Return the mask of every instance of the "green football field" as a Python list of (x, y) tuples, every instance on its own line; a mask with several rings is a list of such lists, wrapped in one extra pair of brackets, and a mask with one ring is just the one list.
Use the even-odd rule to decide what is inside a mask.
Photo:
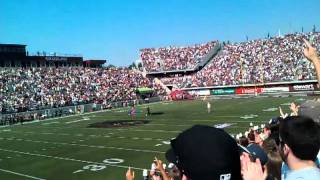
[(309, 97), (293, 97), (269, 98), (222, 99), (211, 101), (213, 113), (207, 114), (206, 103), (200, 100), (149, 104), (153, 116), (145, 117), (146, 105), (137, 106), (138, 113), (136, 118), (143, 120), (148, 119), (149, 123), (137, 126), (110, 128), (89, 128), (88, 125), (97, 122), (120, 120), (130, 120), (128, 113), (128, 108), (117, 109), (101, 112), (97, 112), (61, 118), (51, 119), (33, 123), (0, 128), (0, 180), (38, 179), (63, 180), (116, 180), (125, 179), (125, 173), (128, 167), (133, 167), (136, 173), (136, 179), (142, 179), (142, 169), (149, 169), (155, 156), (163, 160), (166, 150), (170, 147), (169, 141), (179, 133), (195, 124), (205, 124), (211, 126), (221, 124), (229, 126), (225, 128), (230, 134), (244, 132), (249, 126), (250, 121), (257, 125), (266, 122), (271, 118), (279, 115), (277, 108), (282, 105), (284, 111), (289, 112), (288, 106), (290, 102), (302, 103)]

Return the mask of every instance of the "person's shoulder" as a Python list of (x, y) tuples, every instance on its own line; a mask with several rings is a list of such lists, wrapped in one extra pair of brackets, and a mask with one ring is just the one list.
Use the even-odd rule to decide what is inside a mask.
[(288, 175), (286, 179), (287, 180), (301, 180), (299, 179), (309, 180), (320, 179), (320, 169), (319, 169), (315, 167), (311, 167), (313, 168), (309, 168), (295, 171), (291, 171)]

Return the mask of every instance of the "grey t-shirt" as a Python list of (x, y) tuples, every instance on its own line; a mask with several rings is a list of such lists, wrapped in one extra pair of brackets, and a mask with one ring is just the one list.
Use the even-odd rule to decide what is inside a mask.
[(305, 168), (300, 170), (290, 171), (285, 179), (286, 180), (320, 180), (320, 169), (316, 167), (311, 167), (309, 168)]

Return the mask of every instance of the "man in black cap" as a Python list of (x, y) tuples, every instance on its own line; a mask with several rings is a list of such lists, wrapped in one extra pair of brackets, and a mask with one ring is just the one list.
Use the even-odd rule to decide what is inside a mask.
[(213, 127), (201, 125), (196, 125), (191, 128), (186, 130), (180, 134), (175, 139), (171, 140), (171, 149), (168, 150), (165, 157), (179, 168), (183, 175), (190, 179), (195, 180), (235, 180), (241, 179), (240, 167), (239, 148), (235, 140), (228, 134), (224, 130)]

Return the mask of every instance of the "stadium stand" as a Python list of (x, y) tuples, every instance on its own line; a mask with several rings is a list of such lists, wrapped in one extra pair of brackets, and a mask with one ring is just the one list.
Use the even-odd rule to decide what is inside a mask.
[(212, 41), (207, 43), (196, 45), (185, 47), (178, 47), (172, 46), (160, 48), (149, 48), (141, 49), (140, 52), (141, 59), (145, 68), (149, 72), (180, 70), (187, 70), (194, 69), (198, 64), (202, 62), (202, 58), (207, 55), (210, 51), (217, 43), (217, 41)]
[(141, 87), (147, 87), (155, 89), (153, 96), (163, 95), (167, 94), (162, 88), (150, 79), (143, 77), (141, 73), (124, 68), (110, 68), (112, 69), (92, 68), (60, 67), (62, 68), (30, 68), (26, 69), (22, 68), (9, 68), (0, 70), (0, 88), (1, 92), (0, 99), (0, 109), (2, 113), (11, 113), (28, 111), (47, 108), (61, 107), (80, 104), (93, 103), (107, 104), (107, 103), (119, 101), (133, 100), (137, 99), (136, 88)]
[(282, 37), (275, 37), (268, 39), (261, 39), (238, 43), (226, 44), (222, 47), (222, 49), (204, 68), (194, 73), (187, 75), (176, 75), (172, 77), (165, 77), (161, 78), (164, 84), (176, 84), (179, 88), (190, 87), (203, 87), (225, 85), (232, 85), (251, 84), (273, 82), (312, 80), (316, 79), (313, 67), (310, 62), (303, 57), (302, 49), (303, 43), (303, 38), (310, 39), (316, 49), (320, 50), (320, 32), (312, 32), (306, 34), (298, 33), (286, 35)]

